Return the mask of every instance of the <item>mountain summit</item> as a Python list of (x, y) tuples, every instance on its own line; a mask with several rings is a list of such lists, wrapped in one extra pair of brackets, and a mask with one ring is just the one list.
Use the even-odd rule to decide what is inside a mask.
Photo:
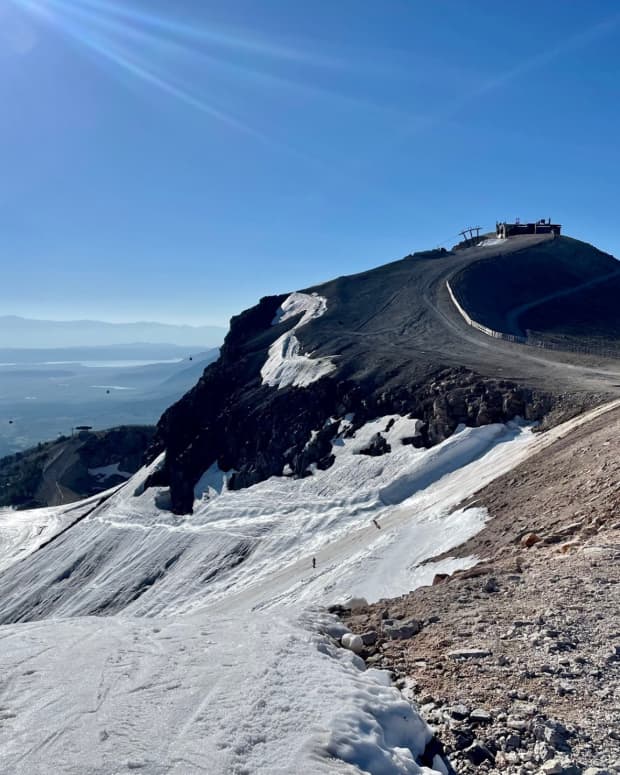
[[(274, 475), (308, 476), (315, 467), (326, 469), (333, 463), (332, 443), (344, 417), (353, 430), (378, 416), (412, 414), (422, 422), (407, 443), (428, 447), (448, 437), (459, 424), (477, 426), (518, 417), (541, 421), (556, 407), (558, 416), (617, 392), (617, 386), (591, 360), (608, 357), (610, 344), (620, 331), (620, 314), (615, 303), (620, 285), (619, 262), (588, 244), (566, 237), (544, 234), (485, 240), (467, 249), (426, 251), (354, 276), (342, 277), (292, 294), (262, 298), (259, 304), (233, 319), (218, 361), (208, 367), (195, 387), (161, 417), (148, 460), (165, 451), (165, 462), (148, 483), (169, 486), (172, 509), (178, 513), (191, 511), (200, 477), (211, 467), (226, 474), (229, 489), (246, 487)], [(388, 442), (378, 433), (366, 454), (381, 454)]]

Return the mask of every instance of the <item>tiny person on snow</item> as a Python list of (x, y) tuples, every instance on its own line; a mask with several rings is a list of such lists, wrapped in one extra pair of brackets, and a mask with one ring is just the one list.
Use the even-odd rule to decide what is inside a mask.
[(314, 570), (316, 567), (316, 559), (314, 556), (312, 559), (312, 566)]
[(377, 529), (381, 529), (381, 527), (376, 519), (372, 519), (373, 523)]

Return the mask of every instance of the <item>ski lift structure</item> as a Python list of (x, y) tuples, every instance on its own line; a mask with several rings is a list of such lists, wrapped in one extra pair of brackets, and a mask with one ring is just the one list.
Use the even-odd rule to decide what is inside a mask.
[(471, 226), (465, 228), (458, 233), (464, 238), (461, 244), (462, 247), (470, 247), (476, 245), (480, 242), (480, 234), (481, 226)]

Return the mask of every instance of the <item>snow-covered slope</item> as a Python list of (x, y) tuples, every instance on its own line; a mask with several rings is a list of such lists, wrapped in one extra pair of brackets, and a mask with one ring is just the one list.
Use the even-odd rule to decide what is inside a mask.
[[(233, 594), (264, 608), (274, 603), (331, 602), (358, 591), (361, 584), (369, 597), (400, 593), (404, 585), (392, 563), (376, 587), (368, 587), (372, 569), (402, 541), (409, 540), (409, 566), (464, 540), (481, 526), (484, 517), (476, 509), (457, 516), (447, 516), (466, 493), (480, 486), (531, 442), (531, 431), (516, 424), (466, 428), (430, 451), (400, 444), (399, 435), (410, 436), (412, 423), (399, 419), (386, 434), (394, 450), (377, 458), (359, 453), (379, 429), (384, 430), (396, 417), (385, 417), (364, 426), (352, 438), (340, 437), (335, 447), (336, 461), (332, 467), (301, 480), (277, 476), (243, 491), (227, 491), (196, 501), (193, 515), (179, 517), (167, 510), (165, 488), (140, 488), (150, 471), (146, 468), (70, 531), (0, 577), (0, 621), (95, 614), (164, 615), (191, 611), (220, 600), (229, 605)], [(376, 519), (383, 526), (380, 534), (371, 520)], [(316, 572), (312, 572), (311, 557), (317, 560)]]
[(0, 573), (29, 555), (52, 540), (62, 532), (80, 520), (108, 497), (116, 488), (63, 508), (51, 507), (20, 511), (9, 508), (0, 509)]
[[(87, 775), (140, 772), (150, 775), (208, 773), (370, 772), (376, 774), (429, 772), (416, 763), (432, 734), (382, 674), (364, 670), (360, 659), (335, 645), (338, 624), (315, 606), (362, 594), (371, 599), (401, 593), (429, 581), (435, 571), (463, 567), (463, 560), (420, 567), (421, 560), (456, 545), (480, 528), (487, 516), (481, 509), (453, 510), (465, 497), (571, 427), (539, 436), (516, 424), (464, 429), (430, 451), (400, 443), (415, 432), (415, 421), (394, 416), (381, 418), (347, 437), (348, 420), (342, 420), (332, 467), (301, 480), (277, 476), (240, 492), (212, 489), (208, 498), (197, 501), (193, 516), (179, 517), (166, 509), (166, 490), (142, 487), (150, 471), (143, 470), (74, 524), (66, 509), (49, 510), (46, 516), (58, 526), (74, 525), (39, 550), (27, 527), (42, 517), (25, 512), (10, 514), (12, 534), (27, 538), (3, 542), (5, 570), (0, 576), (0, 669), (6, 680), (0, 702), (0, 771), (20, 775), (57, 772)], [(378, 457), (358, 454), (379, 429), (385, 432), (393, 451)], [(14, 525), (23, 518), (22, 534)]]

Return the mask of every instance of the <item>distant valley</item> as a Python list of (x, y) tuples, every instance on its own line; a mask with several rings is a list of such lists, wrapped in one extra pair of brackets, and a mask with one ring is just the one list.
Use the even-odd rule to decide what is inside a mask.
[(147, 425), (155, 423), (165, 408), (182, 396), (199, 378), (207, 365), (217, 358), (219, 350), (215, 348), (193, 352), (186, 347), (175, 345), (136, 344), (132, 345), (43, 349), (19, 348), (0, 348), (0, 457), (24, 450), (39, 442), (52, 440), (61, 435), (69, 435), (76, 425), (88, 425), (98, 429), (121, 425)]

